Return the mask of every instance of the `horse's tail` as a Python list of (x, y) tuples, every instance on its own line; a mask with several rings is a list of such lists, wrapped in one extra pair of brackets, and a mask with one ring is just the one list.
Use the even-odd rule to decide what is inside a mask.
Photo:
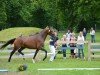
[(12, 44), (14, 43), (12, 42), (14, 42), (16, 38), (14, 38), (8, 41), (3, 45), (2, 45), (0, 49), (5, 48), (7, 45)]

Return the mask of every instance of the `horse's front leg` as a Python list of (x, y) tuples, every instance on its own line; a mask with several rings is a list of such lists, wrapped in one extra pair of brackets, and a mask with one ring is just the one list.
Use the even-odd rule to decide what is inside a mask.
[(35, 52), (33, 59), (32, 60), (34, 64), (36, 62), (34, 60), (39, 50), (37, 49)]
[(43, 58), (43, 62), (47, 57), (47, 51), (43, 48), (40, 50), (45, 52), (45, 57)]
[(22, 53), (22, 49), (23, 50), (26, 48), (22, 47), (17, 51), (23, 56), (24, 61), (25, 60), (24, 55), (24, 53)]

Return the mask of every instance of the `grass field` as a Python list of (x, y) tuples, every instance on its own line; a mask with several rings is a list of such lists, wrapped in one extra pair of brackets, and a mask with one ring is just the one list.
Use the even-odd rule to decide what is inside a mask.
[[(100, 68), (100, 58), (94, 59), (91, 61), (87, 61), (87, 58), (86, 60), (78, 59), (73, 59), (69, 58), (69, 55), (67, 55), (67, 59), (66, 60), (62, 59), (62, 54), (58, 54), (56, 59), (54, 60), (56, 61), (50, 62), (49, 61), (49, 57), (50, 59), (49, 55), (45, 61), (35, 61), (37, 62), (33, 64), (31, 59), (33, 58), (26, 58), (26, 60), (20, 59), (22, 58), (18, 59), (20, 58), (15, 59), (13, 58), (9, 64), (7, 61), (9, 59), (4, 59), (0, 58), (0, 69), (6, 69), (10, 71), (8, 73), (4, 73), (0, 72), (0, 75), (100, 75), (100, 70), (89, 70), (91, 71), (87, 70), (75, 70), (67, 71), (69, 70), (59, 71), (39, 71), (36, 69), (47, 68)], [(12, 35), (8, 36), (8, 33), (11, 34), (7, 31), (6, 33), (5, 31), (1, 32), (0, 31), (0, 37), (1, 37), (3, 33), (4, 32), (5, 32), (5, 35), (6, 36), (3, 40), (3, 38), (4, 37), (0, 38), (0, 40), (6, 41), (5, 40), (8, 40), (8, 37), (10, 40), (10, 38), (15, 36), (13, 34), (13, 36)], [(17, 68), (21, 65), (23, 64), (27, 64), (28, 67), (26, 71), (18, 72), (17, 73)], [(96, 35), (96, 42), (100, 42), (100, 32), (97, 32)], [(87, 57), (87, 44), (85, 44), (85, 48), (84, 50), (86, 59)], [(61, 38), (64, 33), (59, 33), (59, 37)], [(36, 56), (41, 59), (43, 58), (43, 55), (39, 56), (40, 55)], [(90, 36), (88, 33), (87, 40), (90, 40)], [(47, 44), (45, 47), (49, 52), (48, 46)], [(16, 33), (15, 35), (18, 36), (19, 33)], [(24, 32), (28, 34), (30, 33), (28, 32)], [(1, 52), (0, 55), (2, 55)], [(13, 30), (12, 28), (11, 30)], [(17, 28), (16, 31), (17, 32)], [(21, 28), (20, 30), (22, 30)], [(27, 31), (29, 31), (28, 29)], [(46, 41), (48, 41), (47, 39)], [(8, 54), (9, 56), (9, 53)]]

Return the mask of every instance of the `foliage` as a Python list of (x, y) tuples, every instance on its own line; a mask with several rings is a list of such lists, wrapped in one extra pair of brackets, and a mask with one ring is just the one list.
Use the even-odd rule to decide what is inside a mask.
[[(99, 26), (100, 22), (100, 1), (98, 0), (0, 0), (0, 5), (1, 3), (0, 10), (0, 28), (1, 28), (0, 30), (5, 28), (14, 27), (24, 26), (25, 27), (36, 27), (43, 28), (48, 25), (52, 26), (59, 30), (66, 30), (68, 28), (72, 28), (74, 30), (82, 30), (85, 26), (87, 29), (87, 30), (92, 26), (94, 27), (95, 25)], [(78, 29), (75, 29), (76, 28)]]

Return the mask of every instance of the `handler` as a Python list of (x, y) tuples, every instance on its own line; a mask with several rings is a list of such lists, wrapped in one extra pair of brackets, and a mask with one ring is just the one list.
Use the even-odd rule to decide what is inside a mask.
[(50, 61), (53, 61), (54, 59), (56, 54), (55, 51), (57, 44), (58, 37), (57, 36), (57, 32), (54, 32), (54, 35), (51, 35), (50, 39), (49, 46), (51, 53)]

